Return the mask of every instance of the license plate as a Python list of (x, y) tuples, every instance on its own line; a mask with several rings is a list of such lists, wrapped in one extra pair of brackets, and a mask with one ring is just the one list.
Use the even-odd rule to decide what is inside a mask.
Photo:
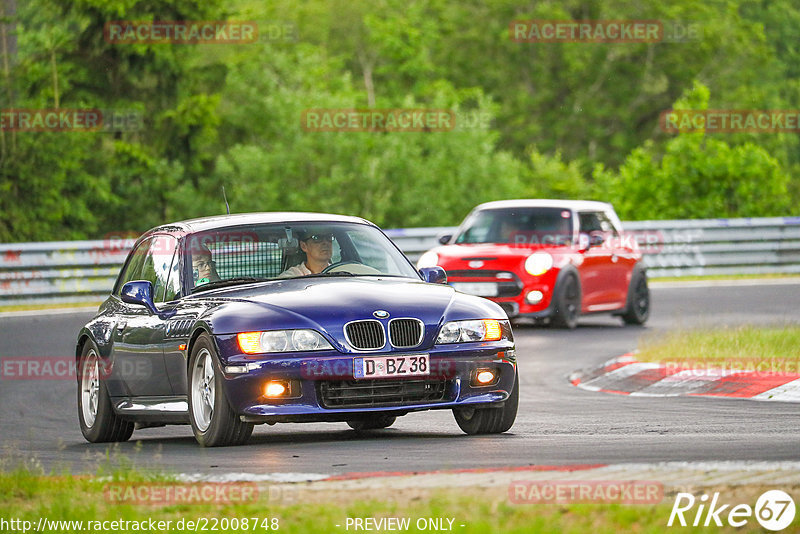
[(484, 297), (496, 297), (498, 294), (498, 287), (497, 283), (491, 282), (452, 282), (451, 285), (457, 290), (467, 294)]
[(413, 376), (425, 376), (430, 374), (429, 355), (425, 354), (419, 355), (402, 355), (387, 357), (363, 357), (354, 359), (354, 378), (373, 378), (390, 377)]

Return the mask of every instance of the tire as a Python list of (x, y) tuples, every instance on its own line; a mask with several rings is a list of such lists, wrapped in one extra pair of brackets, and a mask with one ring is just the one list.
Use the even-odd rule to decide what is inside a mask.
[(633, 272), (629, 286), (625, 311), (621, 316), (625, 324), (634, 325), (642, 325), (647, 321), (650, 311), (650, 294), (647, 282), (646, 272), (640, 268), (636, 267)]
[(556, 287), (554, 313), (551, 321), (551, 325), (558, 328), (572, 329), (576, 328), (580, 314), (581, 306), (581, 292), (579, 282), (575, 274), (571, 273), (565, 276), (561, 283)]
[(232, 409), (224, 393), (223, 378), (217, 367), (216, 351), (213, 342), (207, 334), (202, 334), (194, 344), (189, 362), (188, 373), (189, 394), (188, 399), (190, 422), (196, 439), (201, 446), (208, 447), (239, 445), (244, 444), (252, 434), (254, 424), (242, 422)]
[(114, 412), (105, 382), (102, 376), (102, 364), (97, 347), (93, 341), (87, 341), (83, 346), (78, 365), (78, 389), (77, 393), (78, 407), (78, 417), (81, 431), (86, 440), (92, 443), (113, 442), (124, 442), (130, 438), (134, 429), (134, 423), (123, 419)]
[(396, 422), (396, 417), (392, 416), (384, 416), (386, 415), (368, 419), (359, 419), (347, 421), (347, 424), (354, 430), (358, 431), (382, 429), (387, 428)]
[(457, 409), (453, 410), (454, 417), (460, 429), (469, 435), (502, 433), (508, 431), (513, 425), (517, 414), (519, 398), (519, 383), (518, 374), (515, 374), (515, 379), (513, 389), (502, 408), (483, 408)]

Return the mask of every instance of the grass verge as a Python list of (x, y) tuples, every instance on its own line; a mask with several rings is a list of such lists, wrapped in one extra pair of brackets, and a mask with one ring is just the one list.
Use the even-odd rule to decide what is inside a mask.
[(92, 310), (96, 311), (102, 303), (102, 301), (98, 301), (96, 302), (55, 303), (39, 304), (28, 304), (6, 305), (0, 305), (0, 313), (7, 312), (30, 311), (68, 309), (81, 308), (85, 308), (87, 311)]
[(761, 371), (769, 369), (775, 372), (800, 373), (800, 327), (789, 325), (785, 326), (763, 327), (748, 326), (716, 328), (712, 330), (682, 330), (642, 339), (636, 359), (645, 362), (673, 363), (688, 367), (699, 366), (729, 368), (734, 364), (745, 369), (751, 368)]
[(654, 282), (672, 282), (695, 281), (716, 281), (739, 280), (777, 279), (798, 279), (800, 282), (800, 274), (782, 273), (766, 273), (764, 274), (739, 274), (717, 275), (700, 275), (686, 276), (648, 277), (648, 280)]
[[(118, 472), (102, 477), (45, 476), (24, 467), (0, 473), (0, 519), (26, 521), (32, 532), (42, 517), (49, 521), (72, 521), (72, 525), (47, 523), (47, 532), (81, 532), (86, 530), (120, 532), (153, 531), (141, 525), (163, 522), (159, 532), (174, 532), (214, 530), (225, 531), (315, 533), (354, 531), (353, 525), (347, 528), (347, 518), (408, 518), (408, 532), (431, 531), (430, 523), (420, 523), (429, 528), (419, 529), (417, 522), (430, 520), (447, 530), (463, 533), (604, 533), (615, 534), (619, 532), (656, 533), (667, 529), (673, 498), (668, 496), (658, 505), (580, 504), (511, 504), (506, 493), (495, 488), (458, 488), (428, 491), (424, 497), (400, 498), (392, 493), (354, 494), (338, 491), (299, 493), (289, 503), (273, 498), (274, 492), (262, 490), (256, 500), (244, 503), (217, 505), (175, 505), (165, 506), (117, 504), (109, 501), (104, 487), (120, 480), (153, 484), (160, 480), (169, 483), (170, 477), (148, 475), (134, 471)], [(681, 532), (708, 532), (708, 527), (691, 527), (680, 528)], [(753, 520), (739, 532), (755, 531), (758, 524)], [(715, 531), (731, 532), (735, 529), (715, 529)], [(190, 529), (189, 520), (197, 525)], [(796, 519), (794, 525), (800, 525), (800, 519)]]

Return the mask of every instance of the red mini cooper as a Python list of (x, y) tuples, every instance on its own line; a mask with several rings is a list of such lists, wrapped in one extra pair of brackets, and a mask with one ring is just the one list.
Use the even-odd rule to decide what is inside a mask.
[(510, 318), (521, 317), (547, 320), (554, 326), (574, 328), (581, 314), (604, 312), (620, 316), (628, 324), (643, 324), (649, 316), (650, 300), (645, 267), (641, 261), (642, 256), (634, 239), (622, 233), (621, 223), (610, 204), (591, 201), (540, 200), (513, 200), (484, 203), (478, 206), (466, 217), (455, 235), (444, 235), (438, 240), (443, 244), (423, 254), (417, 264), (418, 268), (438, 265), (446, 270), (449, 284), (462, 292), (489, 298), (502, 306)]

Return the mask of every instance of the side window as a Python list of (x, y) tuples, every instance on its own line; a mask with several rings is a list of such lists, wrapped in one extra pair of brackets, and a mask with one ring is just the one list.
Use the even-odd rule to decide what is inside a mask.
[(165, 291), (177, 245), (177, 241), (174, 237), (166, 235), (155, 236), (145, 257), (142, 269), (141, 279), (146, 280), (151, 282), (153, 286), (153, 296), (155, 302), (164, 302)]
[(608, 232), (614, 236), (618, 236), (619, 234), (617, 229), (611, 220), (606, 213), (600, 213), (599, 218), (604, 231)]
[(117, 285), (114, 290), (114, 295), (119, 295), (124, 284), (130, 281), (142, 279), (141, 275), (143, 263), (153, 240), (149, 239), (140, 243), (129, 255), (128, 260), (119, 278)]
[(580, 231), (584, 233), (600, 232), (617, 236), (617, 231), (611, 220), (607, 217), (605, 213), (598, 212), (579, 213), (580, 225)]
[(597, 212), (587, 212), (579, 214), (580, 233), (589, 233), (603, 231), (602, 225)]
[(163, 297), (163, 302), (168, 302), (177, 299), (181, 291), (181, 268), (180, 255), (178, 251), (176, 251), (173, 258), (168, 280), (166, 285), (164, 299)]

